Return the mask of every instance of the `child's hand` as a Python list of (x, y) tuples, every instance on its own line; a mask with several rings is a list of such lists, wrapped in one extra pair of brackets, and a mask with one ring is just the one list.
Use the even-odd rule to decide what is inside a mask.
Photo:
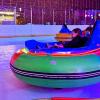
[(63, 48), (64, 47), (61, 43), (59, 46), (59, 48)]

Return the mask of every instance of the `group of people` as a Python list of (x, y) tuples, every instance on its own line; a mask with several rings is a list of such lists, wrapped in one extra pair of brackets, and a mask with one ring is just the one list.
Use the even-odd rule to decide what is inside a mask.
[(76, 28), (72, 30), (72, 40), (70, 41), (63, 41), (65, 42), (61, 41), (60, 40), (59, 44), (55, 43), (53, 46), (49, 44), (47, 44), (47, 47), (50, 48), (76, 48), (85, 46), (88, 42), (90, 40), (92, 31), (92, 27), (88, 27), (87, 29), (82, 32), (79, 28)]

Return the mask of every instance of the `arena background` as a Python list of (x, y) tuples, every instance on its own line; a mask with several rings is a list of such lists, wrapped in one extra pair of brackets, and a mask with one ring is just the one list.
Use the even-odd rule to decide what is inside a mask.
[[(51, 24), (49, 25), (56, 24), (63, 24), (65, 23), (70, 25), (71, 24), (83, 24), (95, 24), (93, 23), (97, 20), (95, 19), (100, 19), (100, 0), (0, 0), (0, 11), (12, 11), (16, 12), (16, 16), (15, 13), (14, 14), (14, 22), (16, 17), (16, 24), (25, 24), (29, 23), (36, 24)], [(4, 14), (2, 18), (2, 13), (0, 13), (1, 20), (1, 24), (5, 24), (5, 21), (3, 17), (5, 16)], [(8, 23), (6, 18), (6, 23), (8, 24), (11, 24), (11, 21), (10, 23), (8, 19)]]

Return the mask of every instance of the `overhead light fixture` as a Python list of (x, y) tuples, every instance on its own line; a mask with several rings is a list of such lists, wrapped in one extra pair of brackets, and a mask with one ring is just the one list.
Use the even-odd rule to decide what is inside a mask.
[(100, 17), (100, 13), (98, 13), (99, 18)]
[(14, 12), (9, 12), (5, 11), (7, 12), (0, 11), (0, 14), (5, 15), (3, 14), (8, 15), (14, 15)]
[(20, 13), (22, 10), (22, 8), (19, 8)]

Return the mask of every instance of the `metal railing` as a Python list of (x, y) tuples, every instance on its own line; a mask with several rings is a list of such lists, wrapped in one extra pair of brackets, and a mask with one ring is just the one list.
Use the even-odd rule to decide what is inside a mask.
[[(8, 13), (9, 14), (0, 13), (0, 16), (2, 20), (1, 24), (3, 24), (8, 21), (8, 24), (10, 24), (10, 21), (16, 22), (14, 23), (16, 24), (20, 24), (18, 25), (25, 24), (41, 24), (45, 25), (45, 24), (49, 25), (53, 25), (55, 24), (59, 25), (63, 24), (72, 25), (81, 25), (90, 24), (94, 24), (97, 19), (100, 19), (100, 10), (93, 10), (93, 9), (91, 10), (87, 9), (89, 10), (83, 9), (68, 9), (62, 10), (48, 9), (32, 8), (34, 7), (28, 8), (23, 8), (25, 9), (13, 7), (4, 7), (6, 8), (2, 7), (4, 8), (0, 8), (0, 12), (10, 12), (14, 13), (11, 15)], [(9, 19), (10, 18), (12, 18), (12, 20), (10, 20)], [(7, 15), (8, 17), (8, 18), (7, 20)], [(6, 19), (5, 17), (6, 15)]]

